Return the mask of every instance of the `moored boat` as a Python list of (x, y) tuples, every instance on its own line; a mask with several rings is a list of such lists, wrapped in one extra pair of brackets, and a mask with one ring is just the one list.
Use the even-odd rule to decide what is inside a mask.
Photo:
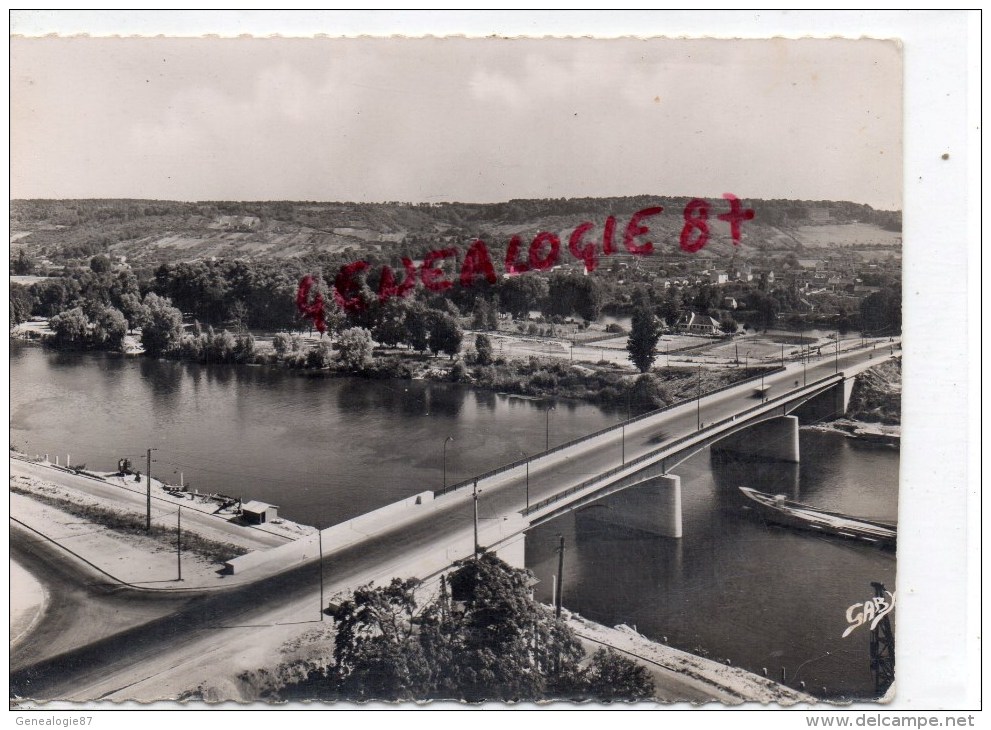
[(897, 529), (895, 525), (879, 521), (863, 519), (821, 509), (788, 499), (782, 495), (772, 495), (750, 488), (741, 486), (740, 490), (751, 502), (751, 506), (768, 521), (781, 525), (864, 541), (884, 547), (895, 548)]

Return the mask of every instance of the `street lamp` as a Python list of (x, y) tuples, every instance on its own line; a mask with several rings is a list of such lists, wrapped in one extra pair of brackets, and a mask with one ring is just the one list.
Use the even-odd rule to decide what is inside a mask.
[(452, 436), (448, 436), (444, 441), (443, 450), (443, 485), (445, 492), (447, 487), (446, 474), (446, 449), (448, 442), (453, 442), (454, 440)]
[(553, 405), (548, 405), (545, 411), (545, 451), (549, 451), (549, 412), (557, 408)]
[(527, 511), (529, 508), (529, 455), (524, 451), (520, 451), (521, 455), (526, 459), (526, 505)]
[(151, 465), (153, 461), (151, 457), (152, 451), (157, 451), (157, 448), (147, 448), (147, 455), (146, 482), (146, 531), (150, 532), (151, 528)]
[(697, 429), (700, 430), (701, 428), (700, 410), (701, 390), (701, 364), (698, 367), (697, 392)]
[(474, 518), (474, 555), (476, 560), (480, 551), (478, 534), (479, 530), (478, 523), (478, 497), (479, 493), (478, 486), (478, 481), (476, 477), (473, 486), (473, 496)]

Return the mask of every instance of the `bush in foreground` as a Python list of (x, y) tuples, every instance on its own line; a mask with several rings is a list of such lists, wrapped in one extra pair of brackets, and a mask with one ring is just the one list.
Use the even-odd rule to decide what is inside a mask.
[(439, 597), (422, 602), (418, 596), (419, 581), (394, 579), (387, 587), (362, 586), (334, 612), (336, 630), (333, 665), (313, 672), (305, 680), (283, 688), (281, 695), (298, 699), (334, 699), (355, 701), (452, 699), (471, 702), (494, 701), (512, 702), (562, 700), (633, 701), (652, 697), (654, 684), (645, 668), (611, 651), (598, 651), (584, 667), (585, 652), (573, 631), (530, 597), (531, 573), (511, 568), (493, 555), (485, 553), (476, 560), (464, 560), (450, 576), (448, 592), (443, 585)]

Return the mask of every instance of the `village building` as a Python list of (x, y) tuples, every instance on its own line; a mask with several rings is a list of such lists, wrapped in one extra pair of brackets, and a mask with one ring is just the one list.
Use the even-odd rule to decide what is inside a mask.
[(690, 312), (683, 315), (679, 320), (676, 326), (677, 330), (691, 334), (708, 335), (715, 335), (719, 334), (719, 323), (710, 316), (693, 312)]

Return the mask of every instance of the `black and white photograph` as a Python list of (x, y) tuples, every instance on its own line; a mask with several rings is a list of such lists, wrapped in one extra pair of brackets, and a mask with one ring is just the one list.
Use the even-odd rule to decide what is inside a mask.
[(741, 706), (836, 709), (851, 704), (880, 707), (899, 699), (903, 348), (903, 216), (905, 208), (905, 49), (898, 38), (510, 37), (150, 37), (10, 36), (9, 393), (10, 708), (27, 710), (53, 703), (190, 707), (312, 702), (330, 708), (376, 703), (518, 706)]

